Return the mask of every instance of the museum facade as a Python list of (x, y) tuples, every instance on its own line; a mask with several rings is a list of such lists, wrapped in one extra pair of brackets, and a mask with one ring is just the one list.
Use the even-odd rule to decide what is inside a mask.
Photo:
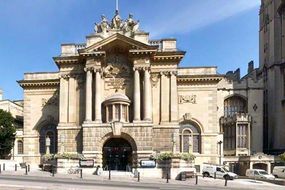
[(61, 44), (61, 55), (54, 57), (54, 61), (58, 68), (58, 72), (26, 73), (23, 80), (18, 81), (24, 92), (24, 116), (23, 139), (24, 144), (23, 157), (24, 161), (30, 163), (40, 163), (43, 155), (60, 153), (79, 154), (86, 158), (94, 159), (96, 164), (104, 167), (108, 166), (112, 169), (122, 170), (137, 163), (141, 160), (147, 160), (154, 155), (164, 152), (183, 153), (190, 153), (196, 156), (195, 165), (200, 166), (204, 163), (231, 164), (234, 168), (239, 162), (239, 158), (243, 156), (249, 167), (250, 155), (263, 151), (263, 88), (264, 82), (259, 71), (255, 69), (253, 63), (249, 63), (247, 75), (240, 79), (239, 69), (234, 72), (229, 72), (225, 75), (218, 74), (216, 67), (178, 67), (186, 52), (177, 49), (177, 39), (167, 39), (151, 40), (148, 33), (141, 30), (138, 23), (131, 14), (126, 20), (122, 20), (117, 10), (115, 15), (110, 22), (103, 15), (101, 22), (95, 25), (93, 33), (86, 37), (86, 42), (82, 44)]

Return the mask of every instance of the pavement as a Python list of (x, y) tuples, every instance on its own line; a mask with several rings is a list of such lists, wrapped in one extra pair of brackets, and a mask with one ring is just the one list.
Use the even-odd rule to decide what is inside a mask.
[(0, 175), (0, 189), (18, 189), (59, 189), (63, 190), (68, 189), (77, 189), (81, 190), (86, 189), (136, 189), (243, 189), (278, 190), (285, 190), (284, 186), (281, 186), (265, 182), (252, 180), (253, 179), (239, 179), (228, 181), (225, 188), (225, 180), (220, 179), (206, 178), (198, 177), (198, 183), (196, 186), (196, 179), (194, 178), (183, 181), (171, 180), (167, 183), (166, 179), (161, 179), (144, 177), (140, 179), (140, 182), (129, 173), (123, 172), (113, 172), (110, 180), (107, 172), (100, 176), (88, 174), (83, 172), (83, 178), (81, 179), (79, 174), (55, 174), (55, 176), (48, 172), (44, 172), (36, 169), (32, 170), (25, 176), (25, 169), (19, 169), (16, 172), (11, 169), (11, 170), (2, 171)]

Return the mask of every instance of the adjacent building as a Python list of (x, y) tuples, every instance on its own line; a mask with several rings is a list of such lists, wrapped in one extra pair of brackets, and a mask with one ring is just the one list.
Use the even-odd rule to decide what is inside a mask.
[(263, 137), (264, 142), (263, 144), (264, 152), (274, 154), (279, 154), (285, 151), (285, 137), (284, 139), (285, 131), (285, 101), (285, 69), (284, 71), (285, 61), (285, 0), (261, 0), (260, 17), (260, 29), (259, 33), (260, 39), (260, 63), (259, 67), (264, 83), (264, 121), (263, 126), (264, 130)]

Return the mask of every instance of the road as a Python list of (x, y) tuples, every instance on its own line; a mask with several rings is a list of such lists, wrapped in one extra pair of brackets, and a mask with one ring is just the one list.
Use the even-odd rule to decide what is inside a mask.
[(257, 182), (246, 180), (239, 180), (229, 181), (228, 188), (224, 186), (224, 180), (217, 180), (206, 178), (201, 178), (198, 185), (195, 185), (195, 179), (179, 183), (176, 181), (170, 181), (170, 183), (155, 183), (150, 180), (142, 182), (132, 181), (119, 180), (115, 181), (92, 179), (83, 179), (77, 178), (77, 179), (54, 177), (33, 176), (29, 176), (5, 175), (0, 175), (0, 190), (4, 189), (15, 190), (34, 190), (38, 189), (43, 190), (58, 190), (56, 189), (65, 190), (89, 190), (93, 189), (100, 190), (121, 190), (134, 189), (139, 190), (156, 189), (169, 190), (182, 189), (180, 190), (189, 189), (207, 190), (218, 189), (256, 189), (265, 190), (269, 189), (274, 190), (284, 189), (284, 186), (277, 186), (261, 182)]
[[(31, 190), (40, 189), (56, 189), (65, 190), (69, 189), (76, 190), (83, 190), (95, 189), (110, 190), (133, 189), (141, 190), (152, 189), (174, 190), (175, 189), (203, 189), (207, 190), (214, 189), (218, 188), (215, 186), (210, 187), (205, 186), (187, 185), (170, 184), (145, 183), (133, 182), (127, 183), (129, 182), (108, 181), (104, 180), (100, 181), (79, 179), (76, 180), (72, 179), (65, 179), (36, 177), (24, 176), (6, 176), (0, 175), (0, 185), (1, 183), (0, 189), (19, 190), (27, 189)], [(219, 189), (224, 189), (223, 187), (219, 187)], [(224, 188), (228, 190), (230, 188)]]

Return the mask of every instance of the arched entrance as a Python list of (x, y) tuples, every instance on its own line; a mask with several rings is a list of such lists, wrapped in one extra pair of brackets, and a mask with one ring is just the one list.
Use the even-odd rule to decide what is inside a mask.
[(122, 138), (110, 138), (104, 143), (103, 148), (103, 168), (107, 168), (111, 170), (117, 170), (124, 171), (129, 170), (129, 169), (132, 165), (132, 148), (129, 142), (126, 140)]

